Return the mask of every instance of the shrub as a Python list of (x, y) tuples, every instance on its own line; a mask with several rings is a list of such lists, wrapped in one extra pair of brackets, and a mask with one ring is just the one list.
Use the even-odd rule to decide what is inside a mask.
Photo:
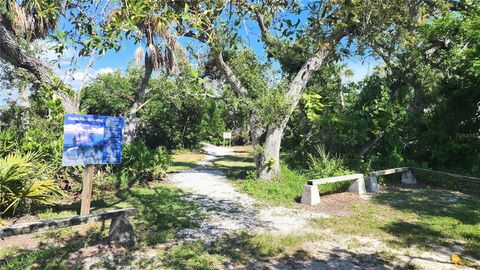
[(3, 158), (0, 158), (0, 213), (10, 212), (14, 215), (17, 208), (25, 208), (33, 204), (51, 204), (57, 196), (62, 196), (63, 194), (59, 187), (52, 180), (43, 178), (48, 170), (48, 166), (43, 165), (33, 162), (35, 156), (31, 154), (23, 155), (17, 153), (10, 154)]
[(151, 181), (165, 176), (167, 169), (171, 162), (171, 158), (167, 150), (162, 145), (154, 149), (149, 149), (143, 141), (137, 140), (125, 146), (123, 153), (123, 158), (121, 168), (121, 172), (128, 177), (130, 186), (137, 182)]
[(308, 161), (309, 167), (307, 171), (307, 175), (310, 179), (315, 178), (321, 178), (334, 176), (343, 175), (350, 173), (345, 167), (343, 159), (337, 155), (332, 155), (326, 151), (324, 146), (320, 145), (316, 147), (316, 154), (308, 154)]
[(18, 143), (17, 138), (18, 136), (14, 129), (10, 128), (6, 129), (0, 130), (0, 157), (3, 157), (11, 153), (17, 149), (18, 149)]

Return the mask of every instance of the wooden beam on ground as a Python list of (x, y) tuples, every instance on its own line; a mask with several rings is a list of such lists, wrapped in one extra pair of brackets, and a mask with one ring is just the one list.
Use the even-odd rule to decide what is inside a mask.
[(97, 222), (119, 218), (123, 216), (131, 216), (136, 214), (137, 212), (135, 208), (129, 208), (125, 209), (112, 210), (101, 212), (80, 216), (76, 216), (54, 219), (44, 221), (40, 221), (27, 223), (23, 223), (10, 226), (0, 227), (0, 238), (12, 236), (17, 235), (33, 233), (40, 232), (52, 229), (55, 229), (73, 226), (88, 223)]
[(409, 169), (411, 169), (415, 172), (417, 172), (429, 174), (433, 175), (446, 177), (460, 180), (473, 182), (478, 183), (480, 183), (480, 178), (476, 177), (467, 176), (451, 173), (436, 171), (433, 170), (420, 168), (413, 167)]
[(330, 183), (346, 181), (356, 180), (360, 178), (363, 178), (363, 174), (351, 174), (353, 175), (348, 175), (332, 177), (319, 179), (311, 180), (308, 181), (308, 185), (317, 185)]
[(386, 175), (403, 172), (410, 170), (410, 168), (408, 167), (400, 167), (398, 168), (387, 169), (385, 170), (375, 171), (368, 174), (368, 175), (373, 176), (381, 176)]

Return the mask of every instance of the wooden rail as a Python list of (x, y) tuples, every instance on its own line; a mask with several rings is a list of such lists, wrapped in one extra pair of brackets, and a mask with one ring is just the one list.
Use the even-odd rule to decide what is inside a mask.
[(368, 175), (373, 176), (382, 176), (397, 173), (401, 172), (405, 172), (411, 169), (408, 167), (400, 167), (398, 168), (386, 169), (384, 170), (376, 171), (369, 173), (368, 174)]
[(84, 215), (68, 217), (27, 223), (22, 223), (9, 226), (0, 227), (0, 238), (8, 237), (17, 235), (35, 233), (55, 229), (68, 227), (83, 224), (108, 220), (112, 220), (110, 228), (110, 238), (113, 240), (117, 240), (120, 242), (127, 242), (131, 244), (134, 240), (133, 228), (131, 226), (128, 220), (128, 216), (136, 215), (137, 211), (133, 208), (113, 210)]
[(355, 180), (355, 182), (350, 186), (349, 191), (359, 194), (363, 194), (367, 191), (373, 193), (378, 192), (378, 184), (377, 177), (387, 175), (398, 173), (402, 173), (402, 177), (401, 182), (404, 184), (416, 184), (416, 180), (415, 173), (424, 173), (439, 176), (447, 177), (470, 182), (480, 183), (480, 178), (476, 177), (466, 176), (420, 168), (410, 167), (400, 167), (396, 168), (381, 170), (368, 173), (365, 180), (363, 174), (356, 174), (340, 176), (311, 180), (308, 181), (304, 188), (301, 200), (302, 204), (314, 205), (320, 203), (320, 198), (318, 189), (318, 185), (330, 183)]
[(479, 183), (480, 179), (480, 178), (476, 177), (467, 176), (451, 173), (444, 172), (421, 168), (411, 167), (410, 169), (416, 172), (424, 173), (433, 175), (440, 176), (457, 179), (467, 181), (476, 182), (474, 183)]
[(310, 180), (308, 181), (308, 185), (318, 185), (330, 183), (346, 181), (356, 180), (363, 177), (363, 174), (351, 174), (353, 175), (348, 175), (332, 177), (318, 179)]

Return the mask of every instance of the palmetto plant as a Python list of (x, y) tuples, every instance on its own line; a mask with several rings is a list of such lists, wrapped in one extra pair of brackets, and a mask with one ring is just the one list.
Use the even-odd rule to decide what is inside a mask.
[(0, 18), (4, 24), (8, 26), (9, 30), (13, 32), (18, 36), (28, 37), (30, 39), (34, 39), (43, 38), (47, 36), (50, 30), (52, 30), (56, 25), (57, 20), (61, 13), (62, 7), (62, 0), (23, 0), (19, 1), (13, 0), (7, 0), (0, 4)]
[(15, 153), (0, 159), (0, 213), (3, 214), (7, 212), (14, 214), (17, 208), (26, 206), (30, 203), (47, 204), (51, 204), (54, 198), (60, 196), (64, 196), (62, 192), (53, 180), (46, 179), (44, 178), (49, 166), (38, 164), (33, 161), (35, 157), (32, 153), (23, 155)]

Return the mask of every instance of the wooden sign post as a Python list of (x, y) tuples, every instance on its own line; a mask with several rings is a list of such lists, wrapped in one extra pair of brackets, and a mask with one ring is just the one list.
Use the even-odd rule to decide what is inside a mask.
[(123, 135), (124, 119), (121, 117), (117, 117), (93, 115), (66, 114), (64, 121), (64, 133), (62, 163), (63, 166), (70, 166), (85, 165), (82, 177), (82, 187), (80, 215), (88, 215), (90, 212), (90, 208), (92, 197), (92, 191), (94, 168), (95, 164), (120, 164), (121, 160), (123, 145)]
[(82, 184), (83, 188), (82, 187), (81, 204), (81, 208), (80, 215), (85, 215), (90, 213), (90, 207), (92, 195), (93, 176), (94, 172), (94, 165), (88, 164), (90, 165), (86, 165), (83, 174), (82, 180)]

